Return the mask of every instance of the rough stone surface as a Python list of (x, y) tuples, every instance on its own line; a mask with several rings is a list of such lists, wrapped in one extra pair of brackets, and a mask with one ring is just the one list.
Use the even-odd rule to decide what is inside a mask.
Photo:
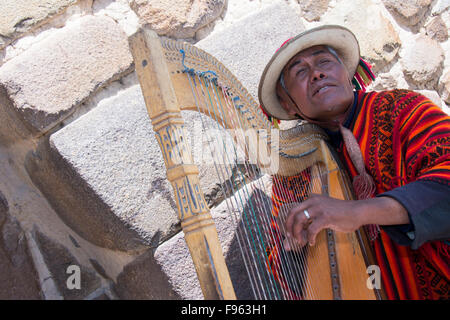
[(425, 35), (418, 35), (413, 39), (415, 40), (404, 44), (403, 55), (401, 62), (403, 67), (405, 78), (414, 89), (436, 89), (439, 78), (443, 68), (444, 56), (443, 50), (437, 41)]
[[(59, 291), (61, 293), (65, 300), (78, 300), (82, 299), (98, 288), (101, 284), (100, 278), (97, 275), (93, 270), (80, 264), (67, 248), (51, 239), (37, 230), (35, 230), (35, 238), (46, 264)], [(80, 289), (72, 288), (71, 290), (67, 285), (68, 279), (72, 273), (67, 273), (68, 267), (71, 266), (78, 266), (80, 269)]]
[(409, 26), (413, 26), (419, 23), (422, 19), (426, 13), (429, 7), (433, 0), (405, 0), (401, 1), (393, 0), (382, 0), (386, 8), (403, 24)]
[(426, 26), (426, 34), (437, 41), (442, 42), (443, 42), (447, 41), (449, 36), (448, 33), (447, 27), (443, 20), (440, 16), (433, 18)]
[(0, 0), (0, 50), (17, 38), (25, 34), (46, 21), (48, 19), (65, 10), (69, 6), (77, 2), (77, 0), (48, 0), (44, 1), (38, 0), (17, 0), (13, 1), (7, 0)]
[(191, 38), (195, 36), (195, 32), (215, 19), (221, 14), (226, 2), (225, 0), (210, 1), (206, 0), (184, 0), (175, 2), (168, 0), (132, 0), (131, 6), (138, 16), (142, 25), (148, 25), (160, 35), (163, 35), (176, 38)]
[(432, 14), (433, 16), (441, 14), (441, 13), (450, 8), (450, 0), (438, 0), (434, 6), (433, 5)]
[(360, 46), (361, 56), (370, 62), (373, 68), (374, 72), (378, 72), (391, 63), (397, 55), (401, 42), (398, 34), (389, 20), (382, 14), (381, 10), (373, 0), (356, 0), (350, 2), (344, 1), (332, 8), (323, 16), (321, 21), (325, 24), (333, 24), (342, 25), (352, 30), (359, 42)]
[[(270, 188), (268, 175), (263, 177), (242, 189), (227, 202), (222, 203), (211, 211), (217, 230), (222, 249), (234, 288), (238, 299), (255, 299), (240, 248), (240, 243), (245, 250), (252, 246), (253, 253), (263, 256), (264, 247), (253, 248), (249, 235), (251, 230), (254, 239), (262, 240), (255, 224), (245, 222), (250, 220), (250, 216), (255, 216), (262, 220), (263, 214), (271, 211), (267, 209), (270, 204)], [(203, 299), (193, 263), (182, 232), (161, 245), (155, 252), (155, 259), (169, 279), (173, 289), (183, 299)], [(256, 268), (264, 274), (265, 270), (263, 264), (253, 267), (248, 268)], [(232, 217), (228, 208), (232, 208)], [(239, 221), (237, 226), (234, 221)]]
[[(131, 300), (161, 300), (159, 299), (167, 300), (180, 299), (179, 295), (172, 289), (167, 275), (162, 272), (161, 267), (157, 264), (153, 255), (153, 250), (149, 250), (140, 256), (134, 261), (128, 265), (125, 266), (122, 272), (118, 277), (113, 289), (120, 299)], [(177, 265), (181, 268), (183, 266)]]
[(45, 132), (67, 116), (78, 105), (97, 89), (103, 86), (128, 71), (132, 62), (132, 58), (128, 48), (127, 38), (125, 34), (111, 18), (87, 16), (79, 19), (68, 25), (17, 57), (4, 64), (0, 69), (0, 88), (4, 88), (7, 98), (13, 103), (15, 113), (35, 132)]
[(321, 17), (328, 9), (329, 4), (330, 0), (309, 0), (305, 1), (301, 0), (303, 1), (299, 1), (299, 3), (302, 9), (302, 17), (309, 21), (316, 21), (320, 20)]
[(52, 34), (59, 29), (63, 28), (68, 22), (74, 20), (74, 17), (79, 17), (91, 14), (92, 12), (92, 2), (95, 0), (77, 0), (74, 4), (69, 6), (59, 14), (50, 17), (23, 34), (20, 34), (18, 38), (13, 41), (3, 49), (3, 53), (0, 48), (0, 65), (1, 65), (16, 57)]
[(184, 234), (181, 232), (176, 235), (158, 247), (155, 252), (155, 260), (163, 272), (169, 280), (172, 290), (183, 299), (196, 300), (203, 299), (203, 297), (189, 250), (184, 239)]
[(198, 42), (196, 46), (206, 51), (214, 56), (220, 61), (238, 78), (253, 97), (257, 100), (257, 93), (259, 80), (265, 66), (275, 52), (285, 40), (305, 30), (300, 18), (300, 12), (294, 8), (281, 1), (274, 1), (274, 4), (243, 18), (224, 30), (218, 32), (214, 32), (206, 38)]
[(22, 230), (18, 222), (13, 218), (8, 215), (8, 203), (0, 191), (0, 284), (0, 299), (16, 300), (21, 299), (42, 299), (38, 282), (38, 278), (35, 271), (32, 260), (29, 254), (27, 244)]

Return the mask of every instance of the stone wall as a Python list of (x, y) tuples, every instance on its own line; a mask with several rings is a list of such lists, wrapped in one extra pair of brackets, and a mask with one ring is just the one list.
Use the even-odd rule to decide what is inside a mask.
[[(188, 41), (217, 57), (237, 76), (255, 97), (260, 73), (273, 52), (288, 38), (310, 27), (329, 23), (345, 25), (354, 31), (360, 42), (362, 56), (372, 64), (377, 75), (373, 89), (406, 88), (421, 91), (448, 113), (450, 102), (450, 0), (401, 1), (381, 0), (321, 0), (317, 1), (213, 0), (53, 0), (45, 1), (0, 1), (0, 159), (0, 299), (202, 299), (191, 261), (183, 240), (170, 185), (165, 178), (165, 169), (145, 107), (127, 43), (128, 37), (141, 25), (149, 26), (161, 35)], [(235, 230), (227, 217), (213, 168), (201, 165), (202, 186), (211, 204), (238, 298), (252, 298), (236, 249)], [(190, 133), (198, 123), (197, 113), (183, 112)], [(70, 286), (72, 265), (79, 268), (81, 279), (79, 288)], [(194, 152), (200, 152), (201, 144), (194, 147)], [(262, 184), (267, 184), (267, 177), (262, 177)], [(251, 203), (252, 193), (245, 198)], [(253, 192), (263, 192), (256, 187)]]

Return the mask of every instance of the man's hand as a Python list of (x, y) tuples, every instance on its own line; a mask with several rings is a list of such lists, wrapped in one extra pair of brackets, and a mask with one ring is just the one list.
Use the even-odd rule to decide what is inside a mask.
[(409, 218), (406, 209), (394, 199), (386, 197), (382, 197), (365, 200), (342, 200), (331, 198), (327, 196), (312, 194), (307, 200), (301, 203), (294, 203), (290, 204), (290, 208), (284, 207), (280, 211), (279, 222), (284, 221), (284, 228), (281, 228), (284, 232), (287, 238), (284, 242), (285, 250), (291, 250), (292, 244), (301, 247), (307, 244), (314, 245), (317, 234), (323, 229), (328, 228), (340, 232), (353, 232), (363, 225), (370, 224), (386, 225), (405, 224), (409, 223)]

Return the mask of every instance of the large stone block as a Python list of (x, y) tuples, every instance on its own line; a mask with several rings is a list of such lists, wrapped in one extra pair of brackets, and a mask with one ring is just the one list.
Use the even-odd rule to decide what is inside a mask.
[(432, 10), (432, 14), (433, 16), (438, 15), (450, 8), (450, 1), (448, 0), (437, 0), (436, 5), (435, 3)]
[(447, 41), (449, 37), (447, 27), (444, 21), (441, 16), (438, 16), (434, 18), (425, 26), (426, 30), (426, 34), (437, 41), (442, 42), (443, 42)]
[[(156, 246), (180, 230), (176, 204), (173, 197), (173, 190), (167, 179), (163, 158), (146, 109), (140, 86), (136, 84), (112, 97), (103, 100), (92, 110), (52, 135), (48, 144), (44, 143), (39, 151), (28, 154), (27, 169), (33, 181), (45, 195), (65, 223), (85, 239), (99, 246), (121, 250), (141, 249), (147, 245)], [(203, 140), (205, 135), (199, 112), (183, 111), (188, 144), (190, 144), (196, 163), (200, 165), (200, 183), (207, 196), (219, 182), (214, 164), (202, 161), (208, 158), (200, 157), (207, 152), (207, 142)], [(203, 123), (218, 128), (216, 123), (202, 115)]]
[(2, 104), (2, 108), (14, 108), (10, 112), (23, 121), (32, 133), (41, 134), (52, 128), (70, 114), (96, 90), (126, 73), (131, 71), (132, 58), (128, 48), (127, 37), (118, 25), (110, 18), (102, 17), (85, 16), (74, 21), (32, 47), (20, 55), (4, 64), (0, 69), (0, 91)]
[(164, 0), (160, 1), (142, 0), (132, 0), (131, 6), (138, 16), (142, 25), (147, 25), (161, 35), (182, 39), (194, 37), (196, 31), (202, 27), (215, 20), (223, 11), (226, 1), (224, 0), (209, 1), (205, 0), (184, 0), (175, 2)]
[(378, 72), (391, 63), (395, 58), (401, 45), (401, 41), (391, 22), (384, 16), (378, 4), (372, 0), (357, 0), (353, 1), (342, 1), (332, 8), (323, 16), (321, 21), (325, 24), (334, 24), (341, 25), (350, 29), (355, 35), (359, 42), (361, 55), (365, 59), (372, 65), (374, 72)]
[(401, 61), (405, 78), (414, 89), (436, 89), (438, 84), (439, 78), (443, 70), (444, 56), (444, 51), (438, 42), (425, 35), (420, 34), (414, 37), (413, 41), (404, 44), (404, 48), (402, 52), (402, 59)]
[(262, 73), (267, 63), (275, 52), (282, 44), (285, 41), (301, 32), (305, 29), (300, 19), (301, 13), (299, 7), (293, 7), (287, 4), (283, 1), (273, 1), (275, 3), (237, 21), (230, 26), (220, 31), (211, 33), (208, 37), (198, 42), (196, 46), (206, 51), (214, 56), (226, 66), (242, 83), (252, 96), (257, 100), (258, 95), (257, 93), (259, 81)]
[(49, 0), (45, 1), (37, 0), (17, 0), (13, 1), (7, 0), (0, 0), (0, 50), (16, 39), (42, 24), (50, 18), (64, 11), (69, 6), (76, 3), (78, 0)]
[(405, 0), (401, 1), (393, 0), (382, 0), (385, 6), (389, 11), (393, 13), (394, 17), (398, 20), (403, 24), (409, 26), (413, 26), (419, 23), (424, 16), (427, 12), (432, 1), (433, 0)]

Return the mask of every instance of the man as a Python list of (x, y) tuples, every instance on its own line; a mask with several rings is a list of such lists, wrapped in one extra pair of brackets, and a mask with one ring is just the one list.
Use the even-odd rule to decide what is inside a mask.
[[(379, 234), (374, 232), (372, 242), (388, 299), (450, 299), (450, 118), (424, 96), (408, 90), (396, 90), (381, 92), (366, 92), (354, 89), (354, 83), (359, 84), (364, 90), (364, 81), (355, 82), (355, 78), (359, 80), (366, 78), (368, 74), (358, 74), (357, 70), (361, 63), (358, 43), (351, 31), (339, 26), (322, 26), (307, 31), (287, 41), (274, 55), (264, 70), (259, 86), (259, 97), (262, 109), (271, 117), (282, 120), (303, 119), (319, 125), (329, 133), (332, 142), (353, 180), (359, 200), (348, 201), (333, 199), (325, 196), (315, 195), (290, 209), (285, 222), (287, 237), (295, 240), (299, 246), (313, 245), (318, 232), (325, 228), (343, 232), (352, 232), (363, 226), (379, 226)], [(274, 187), (274, 213), (286, 202)], [(285, 249), (290, 250), (289, 241), (285, 241)], [(362, 64), (363, 69), (367, 71), (367, 66)]]

